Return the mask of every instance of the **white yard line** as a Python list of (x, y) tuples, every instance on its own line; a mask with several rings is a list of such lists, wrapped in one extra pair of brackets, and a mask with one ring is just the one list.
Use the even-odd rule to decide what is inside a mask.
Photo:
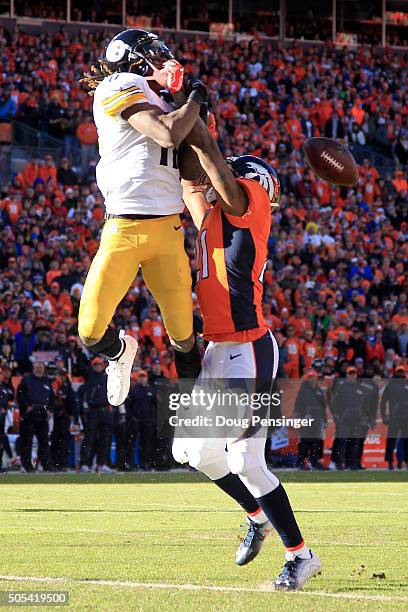
[[(193, 591), (207, 591), (227, 593), (258, 593), (274, 592), (272, 588), (267, 584), (261, 585), (256, 588), (226, 586), (208, 585), (186, 584), (156, 583), (127, 581), (88, 579), (79, 579), (64, 577), (29, 577), (0, 575), (0, 581), (9, 582), (18, 582), (47, 583), (81, 585), (90, 585), (116, 587), (120, 587), (132, 589), (139, 589)], [(378, 595), (338, 592), (340, 593), (333, 593), (322, 591), (298, 591), (287, 595), (292, 597), (297, 595), (302, 596), (310, 596), (325, 597), (337, 599), (393, 602), (397, 601), (408, 602), (408, 596)]]

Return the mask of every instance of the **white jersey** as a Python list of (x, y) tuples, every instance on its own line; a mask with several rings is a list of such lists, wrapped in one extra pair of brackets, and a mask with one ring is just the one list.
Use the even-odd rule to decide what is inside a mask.
[(100, 160), (97, 166), (96, 173), (98, 186), (105, 199), (106, 212), (113, 214), (129, 214), (168, 215), (181, 212), (184, 208), (179, 171), (177, 167), (177, 151), (173, 148), (165, 149), (148, 137), (134, 129), (120, 114), (127, 108), (138, 103), (148, 103), (158, 106), (165, 112), (171, 112), (174, 108), (152, 91), (143, 77), (130, 73), (116, 73), (104, 79), (95, 89), (93, 109), (94, 118), (98, 133)]

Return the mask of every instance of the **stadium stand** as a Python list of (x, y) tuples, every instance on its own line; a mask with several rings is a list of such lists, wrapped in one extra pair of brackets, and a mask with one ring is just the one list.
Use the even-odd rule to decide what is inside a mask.
[[(351, 363), (384, 376), (392, 376), (396, 367), (408, 363), (407, 203), (408, 117), (407, 68), (406, 56), (375, 48), (337, 49), (330, 45), (285, 47), (257, 40), (237, 42), (186, 37), (170, 41), (189, 79), (200, 75), (209, 87), (211, 105), (217, 117), (220, 145), (226, 156), (250, 153), (262, 156), (278, 170), (282, 185), (281, 209), (274, 213), (269, 244), (269, 259), (265, 276), (264, 313), (278, 339), (281, 352), (281, 377), (297, 378), (319, 358), (326, 373), (343, 374)], [(85, 275), (96, 248), (103, 221), (103, 201), (95, 182), (96, 134), (90, 119), (92, 100), (78, 80), (99, 57), (108, 35), (104, 31), (46, 32), (34, 36), (17, 27), (12, 31), (0, 30), (0, 138), (14, 148), (1, 166), (0, 235), (0, 366), (7, 375), (20, 376), (31, 369), (34, 354), (59, 361), (78, 383), (88, 375), (88, 354), (80, 347), (77, 335), (77, 312)], [(116, 312), (115, 323), (138, 337), (143, 346), (141, 366), (147, 371), (159, 360), (165, 375), (174, 376), (172, 353), (165, 335), (151, 332), (154, 326), (162, 326), (152, 299), (139, 275)], [(348, 142), (360, 164), (360, 181), (354, 189), (333, 188), (312, 175), (300, 149), (305, 138), (319, 135), (340, 138)], [(194, 230), (189, 215), (183, 218), (186, 246), (195, 279)], [(52, 136), (53, 154), (32, 144)], [(199, 309), (195, 304), (196, 331), (200, 331)], [(15, 151), (22, 153), (17, 164)]]

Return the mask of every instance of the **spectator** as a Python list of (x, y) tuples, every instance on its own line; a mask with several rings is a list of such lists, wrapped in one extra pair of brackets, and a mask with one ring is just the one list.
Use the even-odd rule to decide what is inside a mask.
[(33, 330), (33, 326), (31, 322), (27, 320), (23, 326), (23, 330), (17, 333), (15, 337), (15, 355), (18, 366), (21, 372), (26, 372), (30, 366), (30, 358), (32, 355), (36, 339), (36, 335)]
[(338, 112), (334, 111), (331, 117), (326, 121), (324, 129), (324, 133), (325, 137), (330, 138), (343, 140), (345, 136), (345, 131), (340, 117)]
[(68, 372), (63, 368), (58, 369), (56, 362), (48, 362), (47, 367), (47, 374), (52, 384), (55, 398), (54, 421), (51, 437), (50, 449), (52, 465), (58, 471), (66, 471), (68, 466), (68, 458), (70, 443), (70, 429), (71, 423), (78, 420), (77, 398), (70, 381), (68, 377)]
[(318, 381), (318, 372), (312, 369), (307, 372), (297, 395), (294, 408), (294, 415), (296, 418), (309, 419), (311, 423), (310, 426), (301, 428), (299, 436), (298, 463), (300, 469), (324, 469), (320, 463), (323, 433), (327, 423), (325, 396), (324, 392), (320, 387)]
[(156, 406), (155, 388), (149, 384), (147, 373), (143, 370), (139, 370), (135, 375), (135, 379), (126, 402), (127, 445), (127, 464), (130, 469), (134, 468), (135, 442), (139, 435), (138, 458), (138, 464), (141, 469), (145, 470), (149, 470), (153, 467), (152, 462), (152, 456), (154, 448), (155, 436)]
[(99, 472), (108, 473), (112, 471), (108, 466), (110, 446), (113, 429), (113, 417), (112, 408), (107, 401), (107, 376), (105, 372), (105, 361), (99, 356), (92, 358), (91, 365), (92, 369), (84, 384), (78, 390), (81, 417), (85, 433), (81, 448), (80, 467), (81, 471), (86, 473), (90, 471), (95, 457)]
[[(10, 450), (5, 428), (7, 414), (10, 402), (14, 401), (14, 390), (7, 385), (4, 380), (4, 372), (0, 368), (0, 472), (3, 471), (3, 454), (4, 450)], [(10, 457), (10, 451), (9, 454)]]
[(394, 470), (394, 454), (397, 438), (400, 437), (403, 450), (403, 456), (406, 464), (408, 464), (408, 384), (404, 366), (398, 366), (395, 371), (394, 378), (387, 382), (382, 395), (380, 407), (382, 420), (385, 425), (388, 425), (388, 429), (385, 456), (385, 461), (387, 461), (390, 470)]
[(77, 175), (70, 165), (68, 157), (62, 157), (60, 165), (57, 171), (57, 178), (58, 182), (64, 186), (71, 186), (78, 185), (79, 180)]
[(0, 90), (0, 122), (6, 123), (10, 123), (17, 113), (17, 108), (15, 103), (13, 99), (7, 91)]
[(50, 415), (54, 410), (54, 393), (50, 382), (45, 373), (45, 366), (43, 362), (38, 361), (34, 363), (32, 374), (26, 374), (17, 388), (16, 398), (20, 412), (20, 453), (22, 469), (25, 473), (36, 471), (31, 460), (33, 436), (35, 435), (38, 442), (38, 459), (44, 472), (49, 470), (49, 454), (48, 443), (49, 425), (48, 420)]
[(362, 146), (362, 147), (366, 145), (366, 137), (363, 129), (362, 126), (361, 126), (354, 122), (352, 122), (349, 127), (349, 135), (350, 141), (354, 144), (356, 144)]
[(165, 331), (162, 321), (159, 317), (158, 312), (156, 307), (151, 307), (149, 311), (149, 315), (144, 320), (142, 324), (142, 329), (145, 339), (150, 341), (158, 350), (163, 350), (165, 345), (164, 343)]
[(98, 139), (96, 128), (90, 115), (85, 114), (82, 122), (78, 126), (76, 132), (76, 136), (79, 141), (81, 149), (81, 163), (83, 171), (87, 169), (92, 158), (94, 158), (96, 154), (96, 146)]
[(332, 454), (332, 461), (339, 471), (347, 467), (357, 471), (361, 466), (361, 451), (369, 427), (375, 426), (371, 388), (366, 393), (357, 377), (357, 369), (353, 366), (348, 366), (346, 372), (346, 378), (337, 380), (333, 389), (330, 407), (336, 427), (335, 439)]
[(287, 352), (287, 356), (288, 360), (284, 367), (285, 371), (289, 378), (300, 378), (302, 343), (295, 336), (295, 329), (293, 325), (288, 325), (287, 330), (287, 339), (284, 346), (285, 346)]

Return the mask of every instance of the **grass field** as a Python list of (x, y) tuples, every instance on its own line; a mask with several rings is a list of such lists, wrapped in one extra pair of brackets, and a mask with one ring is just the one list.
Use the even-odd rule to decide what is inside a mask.
[(71, 609), (167, 611), (306, 610), (408, 610), (408, 473), (290, 473), (281, 475), (291, 499), (307, 543), (319, 553), (324, 566), (322, 575), (316, 578), (300, 593), (288, 594), (271, 592), (270, 584), (284, 563), (281, 545), (275, 533), (266, 542), (260, 556), (248, 566), (240, 568), (234, 564), (235, 550), (244, 531), (239, 526), (245, 516), (230, 500), (196, 473), (163, 474), (98, 475), (5, 475), (0, 478), (0, 530), (1, 536), (0, 591), (25, 589), (69, 591)]

